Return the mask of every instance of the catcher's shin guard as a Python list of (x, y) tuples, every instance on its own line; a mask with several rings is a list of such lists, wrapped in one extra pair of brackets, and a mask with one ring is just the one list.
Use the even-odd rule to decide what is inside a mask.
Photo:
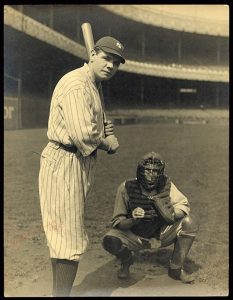
[(179, 234), (175, 243), (174, 249), (172, 257), (170, 261), (170, 267), (169, 265), (168, 275), (174, 279), (180, 280), (185, 283), (189, 283), (194, 281), (194, 278), (186, 273), (183, 269), (183, 265), (186, 258), (189, 252), (195, 238), (198, 227), (196, 223), (189, 217), (185, 217), (182, 223), (182, 229)]
[(103, 240), (103, 246), (105, 250), (114, 255), (121, 260), (121, 267), (119, 271), (118, 272), (118, 278), (123, 279), (127, 279), (129, 276), (129, 268), (133, 263), (133, 258), (132, 253), (128, 248), (123, 245), (121, 240), (119, 238), (112, 236), (106, 235)]
[(61, 259), (51, 258), (53, 275), (53, 297), (62, 297), (69, 296), (72, 288), (73, 284), (77, 271), (79, 262), (78, 261), (74, 261), (63, 259)]

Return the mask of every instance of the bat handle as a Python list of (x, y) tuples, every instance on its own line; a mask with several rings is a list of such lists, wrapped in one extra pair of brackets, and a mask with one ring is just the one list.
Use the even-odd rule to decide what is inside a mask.
[(107, 119), (106, 114), (103, 110), (103, 119), (104, 125), (107, 121)]

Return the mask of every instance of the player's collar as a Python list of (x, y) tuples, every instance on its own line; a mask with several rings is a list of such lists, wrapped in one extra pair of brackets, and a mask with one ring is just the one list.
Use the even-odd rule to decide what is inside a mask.
[(95, 79), (95, 77), (88, 64), (86, 63), (84, 63), (84, 68), (86, 71), (88, 76), (93, 83), (96, 84)]

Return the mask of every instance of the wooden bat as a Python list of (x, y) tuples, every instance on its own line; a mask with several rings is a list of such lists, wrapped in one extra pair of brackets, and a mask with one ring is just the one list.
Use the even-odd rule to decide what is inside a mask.
[(91, 51), (94, 47), (94, 42), (92, 30), (90, 23), (83, 23), (81, 27), (82, 29), (84, 41), (88, 56), (88, 59), (90, 59), (91, 55)]
[[(89, 60), (91, 56), (91, 51), (94, 47), (94, 40), (91, 25), (90, 23), (83, 23), (81, 26), (84, 40), (86, 49), (87, 50), (88, 58)], [(102, 86), (100, 83), (100, 87), (99, 90), (102, 106), (103, 111), (104, 123), (107, 121), (105, 110), (105, 105), (102, 90)]]

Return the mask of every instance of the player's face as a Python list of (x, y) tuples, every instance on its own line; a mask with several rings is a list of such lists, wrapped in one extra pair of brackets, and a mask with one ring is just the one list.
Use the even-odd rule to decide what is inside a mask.
[(93, 71), (97, 82), (108, 80), (114, 76), (118, 69), (120, 64), (120, 60), (117, 56), (101, 51), (97, 54), (95, 53), (93, 57), (92, 66)]
[(144, 182), (146, 186), (146, 188), (150, 190), (156, 187), (158, 176), (158, 170), (152, 166), (147, 166), (144, 170), (143, 175), (144, 178)]

